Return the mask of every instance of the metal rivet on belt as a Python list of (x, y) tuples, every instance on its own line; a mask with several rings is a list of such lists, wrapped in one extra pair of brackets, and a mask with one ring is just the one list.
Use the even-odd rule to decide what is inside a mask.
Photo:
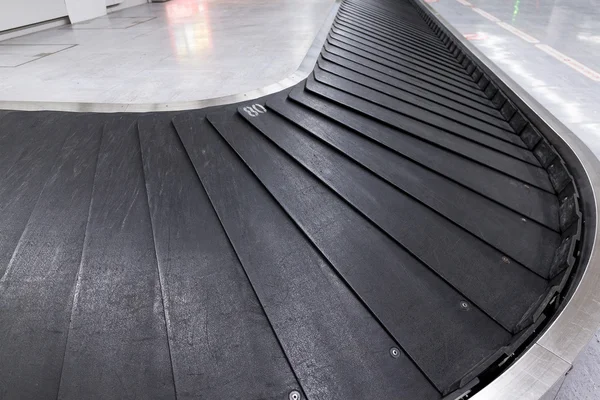
[(461, 308), (466, 309), (470, 308), (469, 307), (468, 303), (465, 301), (461, 301), (460, 304)]
[(394, 347), (393, 346), (390, 350), (390, 355), (394, 358), (398, 358), (400, 355), (400, 350), (398, 348)]
[(503, 256), (502, 259), (503, 262), (508, 264), (509, 262), (510, 264), (510, 260), (507, 256)]
[(521, 218), (521, 219), (522, 222), (526, 222), (527, 221), (526, 218)]
[(295, 390), (294, 390), (290, 392), (288, 397), (289, 399), (290, 400), (299, 400), (301, 399), (301, 395), (299, 391)]

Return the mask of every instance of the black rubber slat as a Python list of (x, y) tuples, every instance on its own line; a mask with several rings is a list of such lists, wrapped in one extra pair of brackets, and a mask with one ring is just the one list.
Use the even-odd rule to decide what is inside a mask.
[(345, 52), (363, 57), (401, 73), (445, 89), (451, 92), (456, 93), (485, 105), (491, 106), (491, 102), (486, 98), (478, 95), (479, 92), (475, 89), (459, 85), (446, 79), (440, 79), (434, 74), (426, 74), (421, 71), (403, 63), (399, 63), (391, 61), (372, 52), (366, 51), (362, 49), (337, 40), (330, 36), (326, 41), (325, 48), (329, 51), (337, 54), (336, 50)]
[(411, 5), (408, 7), (403, 7), (401, 8), (397, 7), (395, 3), (384, 0), (377, 0), (373, 1), (369, 0), (360, 0), (356, 1), (352, 0), (347, 0), (344, 4), (360, 5), (362, 7), (381, 13), (387, 17), (392, 16), (399, 21), (404, 21), (410, 24), (419, 25), (425, 27), (426, 25), (422, 19), (415, 20), (413, 17), (419, 16), (417, 9)]
[(36, 115), (23, 112), (16, 112), (7, 115), (0, 122), (0, 168), (7, 173), (0, 175), (0, 179), (3, 179), (1, 187), (5, 184), (4, 180), (8, 179), (8, 172), (12, 170), (19, 158), (38, 142), (39, 135), (42, 135), (46, 126), (54, 126), (61, 116), (57, 114), (42, 112)]
[(364, 4), (345, 2), (341, 6), (337, 21), (344, 17), (348, 23), (348, 19), (356, 19), (355, 23), (359, 25), (359, 29), (363, 26), (381, 30), (377, 36), (378, 41), (391, 36), (394, 36), (404, 43), (417, 45), (421, 45), (425, 39), (430, 46), (434, 46), (437, 49), (441, 48), (441, 52), (446, 53), (448, 57), (452, 57), (457, 64), (456, 57), (459, 53), (455, 45), (450, 44), (446, 35), (440, 36), (440, 30), (433, 30), (423, 22), (422, 17), (416, 13), (410, 16), (412, 10), (410, 7), (404, 8), (399, 14), (389, 7), (382, 9), (378, 7), (370, 7)]
[(330, 73), (340, 76), (388, 95), (402, 101), (410, 103), (425, 110), (453, 120), (469, 127), (474, 128), (501, 138), (507, 138), (509, 142), (518, 144), (525, 147), (520, 138), (516, 136), (511, 127), (506, 121), (490, 117), (484, 114), (479, 114), (475, 111), (465, 110), (463, 106), (450, 106), (433, 101), (418, 95), (413, 94), (403, 88), (397, 88), (389, 83), (385, 76), (374, 76), (367, 70), (362, 70), (356, 71), (352, 68), (347, 68), (341, 65), (337, 65), (320, 57), (318, 64), (321, 69)]
[[(433, 79), (422, 79), (423, 77), (406, 69), (402, 70), (398, 70), (391, 67), (391, 63), (380, 63), (372, 60), (364, 51), (362, 56), (326, 43), (322, 55), (326, 60), (330, 54), (364, 67), (369, 68), (401, 81), (406, 82), (427, 91), (453, 100), (458, 104), (463, 104), (470, 107), (498, 118), (503, 118), (499, 111), (493, 108), (484, 98), (472, 97), (467, 93), (448, 85), (441, 84)], [(379, 61), (385, 62), (384, 59)]]
[[(433, 112), (445, 118), (453, 119), (458, 122), (461, 121), (481, 130), (485, 132), (487, 126), (487, 132), (493, 129), (486, 123), (441, 107), (432, 102), (422, 101), (403, 91), (392, 88), (388, 85), (368, 78), (364, 79), (361, 75), (341, 69), (331, 68), (329, 64), (320, 59), (319, 64), (320, 67), (327, 66), (330, 70), (338, 76), (345, 77), (365, 86), (377, 90), (381, 90), (381, 93), (388, 95), (406, 103), (420, 107), (421, 111), (417, 118), (425, 122), (428, 120), (427, 114)], [(547, 172), (543, 168), (513, 159), (493, 152), (497, 154), (494, 158), (502, 160), (499, 170), (545, 190), (548, 191), (555, 191)], [(473, 145), (478, 148), (477, 152), (481, 152), (481, 147), (477, 145)], [(494, 130), (500, 135), (504, 131), (498, 130)], [(507, 137), (514, 134), (504, 132)], [(411, 116), (417, 117), (417, 112), (411, 114)], [(409, 114), (410, 110), (405, 110)], [(488, 160), (487, 165), (491, 164)]]
[(211, 127), (202, 127), (192, 118), (184, 116), (175, 118), (175, 124), (217, 213), (248, 275), (308, 398), (313, 399), (378, 398), (393, 398), (400, 392), (411, 398), (436, 399), (440, 396), (405, 354), (395, 360), (389, 350), (397, 345), (339, 279), (328, 264), (309, 243), (299, 230), (253, 176), (250, 171)]
[[(158, 266), (162, 277), (174, 375), (178, 398), (237, 399), (285, 399), (291, 390), (299, 387), (292, 371), (249, 282), (225, 234), (204, 190), (168, 116), (151, 115), (140, 119), (138, 125)], [(235, 385), (230, 381), (235, 375)]]
[[(546, 288), (546, 281), (529, 270), (509, 259), (497, 250), (413, 198), (397, 189), (290, 123), (273, 113), (266, 113), (257, 117), (245, 117), (249, 122), (355, 208), (448, 282), (509, 331), (513, 331), (531, 306), (542, 296)], [(402, 215), (402, 225), (390, 219), (389, 215)]]
[[(427, 54), (432, 53), (434, 54), (439, 53), (426, 49), (416, 49), (405, 46), (396, 46), (382, 42), (369, 37), (361, 33), (354, 32), (350, 29), (334, 24), (331, 29), (330, 36), (341, 41), (345, 39), (350, 40), (352, 44), (358, 46), (358, 44), (371, 48), (379, 53), (384, 57), (392, 57), (408, 61), (417, 66), (421, 69), (430, 71), (464, 83), (469, 86), (473, 86), (474, 83), (472, 78), (461, 65), (449, 63), (443, 59), (433, 59)], [(410, 40), (405, 43), (412, 43)]]
[(334, 23), (343, 23), (354, 26), (358, 25), (362, 25), (366, 27), (372, 32), (396, 41), (401, 39), (406, 43), (408, 43), (414, 47), (426, 49), (434, 53), (444, 53), (448, 55), (446, 47), (441, 42), (438, 37), (431, 32), (424, 31), (418, 27), (404, 24), (392, 24), (368, 13), (360, 13), (350, 7), (342, 5), (335, 19)]
[[(419, 13), (417, 9), (411, 5), (408, 7), (397, 7), (396, 3), (385, 0), (377, 0), (373, 1), (369, 0), (346, 0), (345, 4), (359, 5), (360, 6), (372, 10), (381, 14), (388, 18), (392, 15), (395, 20), (404, 21), (411, 24), (420, 25), (424, 27), (426, 26), (425, 22), (422, 18), (416, 19), (413, 18), (419, 16)], [(430, 29), (431, 33), (435, 31), (434, 29)]]
[[(302, 127), (307, 131), (344, 153), (366, 168), (453, 221), (467, 230), (542, 276), (546, 277), (560, 239), (557, 233), (536, 223), (523, 223), (521, 215), (514, 212), (418, 164), (398, 155), (390, 149), (341, 127), (341, 126), (289, 101), (272, 100), (267, 103), (268, 107)], [(410, 143), (404, 143), (403, 148), (411, 147)], [(443, 153), (437, 156), (443, 158)]]
[(420, 63), (415, 62), (412, 57), (403, 57), (400, 55), (395, 56), (379, 50), (370, 45), (366, 45), (346, 36), (339, 35), (331, 32), (328, 39), (329, 43), (336, 45), (344, 45), (367, 52), (375, 56), (386, 60), (396, 65), (405, 67), (426, 76), (432, 77), (469, 92), (472, 95), (483, 96), (483, 94), (474, 82), (469, 81), (468, 78), (462, 78), (453, 74), (440, 70), (436, 70), (432, 68), (426, 68)]
[(357, 30), (363, 34), (373, 37), (381, 37), (388, 42), (382, 42), (401, 46), (415, 50), (419, 50), (425, 53), (429, 53), (430, 57), (440, 58), (451, 62), (453, 59), (451, 55), (446, 52), (447, 49), (439, 43), (428, 41), (422, 35), (418, 34), (411, 38), (411, 34), (405, 32), (400, 35), (398, 31), (392, 31), (378, 24), (369, 23), (363, 19), (362, 22), (357, 21), (351, 16), (346, 15), (341, 11), (333, 23), (337, 28), (341, 28), (350, 33), (356, 32)]
[[(400, 54), (381, 46), (373, 46), (369, 41), (363, 40), (356, 36), (341, 30), (332, 31), (327, 40), (331, 43), (341, 47), (359, 50), (397, 66), (407, 68), (419, 74), (445, 82), (448, 84), (468, 92), (472, 96), (484, 98), (483, 93), (479, 91), (479, 88), (467, 72), (463, 74), (456, 70), (437, 67), (430, 61), (426, 62), (422, 62), (412, 56)], [(422, 52), (430, 52), (436, 50), (427, 49), (423, 49)]]
[[(497, 155), (496, 160), (505, 159), (506, 155), (515, 157), (516, 167), (512, 168), (518, 170), (520, 163), (516, 160), (526, 161), (534, 166), (535, 173), (528, 171), (530, 167), (523, 166), (521, 170), (525, 173), (518, 176), (526, 182), (550, 192), (554, 191), (548, 177), (538, 173), (537, 160), (533, 159), (532, 153), (488, 135), (465, 128), (461, 129), (455, 124), (454, 129), (444, 129), (447, 125), (442, 122), (443, 118), (421, 113), (410, 105), (403, 104), (383, 94), (375, 92), (368, 88), (354, 84), (345, 86), (343, 91), (334, 86), (327, 85), (309, 78), (305, 87), (311, 92), (332, 100), (365, 114), (376, 118), (408, 132), (438, 131), (453, 135), (456, 139), (449, 140), (457, 144), (471, 142), (468, 148), (473, 147), (481, 149), (483, 145), (490, 150), (499, 152), (505, 156)], [(319, 74), (325, 83), (337, 84), (346, 82), (330, 75)], [(400, 114), (397, 107), (401, 108), (407, 114)], [(495, 166), (492, 161), (486, 165)], [(459, 154), (469, 150), (459, 150)], [(460, 138), (467, 139), (467, 141), (459, 141)], [(412, 118), (414, 112), (419, 113)]]
[[(285, 156), (256, 131), (239, 117), (230, 119), (226, 123), (214, 121), (219, 131), (282, 206), (400, 344), (440, 391), (445, 393), (455, 388), (459, 381), (471, 368), (491, 355), (510, 338), (510, 334), (474, 306), (467, 311), (460, 305), (464, 297), (352, 209), (337, 196), (291, 160)], [(443, 360), (431, 355), (445, 353)]]
[[(388, 22), (367, 14), (353, 11), (346, 7), (341, 9), (335, 21), (338, 24), (343, 24), (348, 27), (352, 27), (362, 32), (361, 26), (364, 26), (373, 36), (384, 38), (401, 46), (406, 49), (420, 50), (424, 53), (428, 53), (429, 57), (441, 58), (450, 61), (450, 64), (460, 68), (460, 73), (464, 75), (468, 75), (463, 67), (449, 51), (439, 38), (431, 32), (424, 32), (414, 27), (409, 27), (405, 25), (391, 24)], [(377, 39), (377, 43), (384, 44), (384, 41)]]
[[(372, 116), (384, 122), (399, 122), (400, 132), (379, 123), (374, 124), (372, 119), (353, 112), (349, 109), (323, 100), (300, 89), (295, 89), (289, 94), (292, 99), (301, 103), (372, 139), (417, 162), (449, 178), (554, 230), (558, 230), (558, 202), (556, 196), (532, 187), (509, 177), (461, 157), (457, 157), (440, 149), (425, 144), (406, 135), (398, 134), (404, 132), (416, 133), (437, 145), (439, 139), (444, 139), (443, 135), (413, 125), (405, 126), (406, 120), (393, 120), (384, 113), (380, 114), (375, 107), (371, 108)], [(452, 141), (446, 141), (441, 144), (451, 149)]]
[(462, 66), (449, 64), (443, 60), (436, 59), (432, 59), (422, 50), (416, 50), (410, 49), (405, 46), (399, 47), (383, 43), (379, 40), (375, 40), (359, 33), (352, 32), (343, 28), (339, 28), (334, 24), (331, 29), (331, 33), (354, 41), (370, 47), (384, 54), (396, 57), (407, 57), (415, 64), (422, 68), (435, 72), (443, 72), (453, 77), (471, 83), (472, 81), (471, 77), (467, 75), (466, 71)]
[(452, 64), (462, 65), (448, 53), (446, 47), (435, 34), (418, 29), (413, 26), (401, 25), (394, 25), (376, 18), (365, 13), (364, 14), (358, 13), (350, 8), (342, 6), (334, 22), (336, 25), (341, 24), (347, 27), (357, 28), (360, 31), (361, 26), (365, 27), (365, 31), (369, 32), (372, 37), (382, 38), (382, 43), (390, 42), (407, 46), (414, 49), (421, 49), (430, 51), (430, 57), (439, 57), (451, 61)]
[[(325, 50), (321, 54), (322, 59), (345, 68), (387, 84), (395, 88), (438, 104), (457, 112), (466, 114), (499, 127), (505, 127), (510, 125), (501, 118), (499, 113), (489, 108), (475, 103), (462, 101), (461, 96), (454, 96), (450, 93), (439, 90), (429, 90), (419, 82), (411, 82), (411, 78), (405, 79), (398, 79), (385, 73), (372, 68), (364, 63), (359, 63), (336, 55)], [(321, 64), (322, 68), (327, 65)], [(439, 91), (443, 94), (435, 93)], [(366, 60), (367, 64), (371, 64)]]
[(136, 125), (137, 116), (115, 116), (106, 123), (98, 160), (80, 270), (77, 282), (58, 399), (87, 399), (94, 398), (111, 399), (134, 398), (175, 399), (175, 392), (164, 315), (160, 281), (157, 268)]
[(4, 399), (52, 399), (57, 397), (77, 273), (79, 269), (96, 165), (102, 130), (99, 121), (103, 117), (97, 116), (78, 116), (69, 129), (70, 134), (50, 171), (50, 175), (34, 208), (5, 274), (0, 280), (0, 352), (3, 361), (0, 365), (0, 397)]
[(375, 6), (360, 2), (345, 1), (340, 7), (341, 10), (359, 18), (362, 18), (376, 24), (385, 25), (395, 30), (408, 29), (419, 34), (419, 36), (428, 37), (436, 43), (442, 44), (442, 41), (438, 37), (411, 8), (404, 8), (400, 13), (395, 10), (391, 10), (387, 7), (382, 8), (377, 5)]
[[(502, 152), (516, 158), (530, 163), (535, 166), (539, 165), (533, 154), (526, 149), (520, 138), (516, 135), (505, 132), (500, 133), (489, 130), (485, 132), (463, 125), (449, 118), (443, 117), (422, 109), (410, 103), (404, 102), (365, 86), (354, 82), (348, 79), (334, 75), (322, 70), (317, 67), (313, 73), (314, 79), (307, 79), (307, 88), (312, 91), (328, 92), (332, 89), (337, 89), (370, 102), (387, 108), (395, 112), (399, 118), (414, 120), (468, 139), (472, 141)], [(538, 183), (548, 190), (553, 190), (546, 176), (547, 182)]]
[(70, 126), (71, 120), (59, 113), (41, 113), (34, 115), (21, 112), (15, 112), (8, 115), (0, 121), (0, 180), (0, 277), (4, 274), (33, 209), (49, 176), (52, 167), (69, 132), (64, 125)]
[[(318, 105), (322, 103), (339, 110), (344, 115), (348, 115), (350, 121), (356, 117), (361, 117), (361, 113), (391, 125), (405, 133), (412, 135), (420, 139), (449, 150), (482, 164), (503, 172), (513, 173), (514, 164), (519, 165), (517, 160), (491, 148), (482, 146), (472, 141), (418, 121), (408, 118), (399, 118), (398, 114), (386, 108), (375, 106), (371, 103), (333, 88), (323, 90), (324, 86), (316, 84), (309, 79), (307, 88), (313, 92), (296, 89), (291, 92), (293, 98), (314, 99)], [(334, 117), (338, 114), (333, 114), (334, 118), (344, 123), (344, 118)]]
[(382, 37), (374, 28), (367, 26), (358, 27), (347, 20), (339, 20), (334, 21), (333, 25), (336, 29), (347, 33), (356, 35), (366, 40), (374, 40), (392, 50), (400, 48), (418, 53), (427, 60), (437, 63), (442, 63), (447, 66), (453, 68), (457, 67), (464, 70), (464, 68), (452, 55), (448, 54), (444, 51), (435, 51), (440, 49), (432, 49), (433, 51), (424, 53), (424, 49), (420, 45), (421, 43), (416, 44), (411, 41), (407, 41), (401, 42), (391, 37)]
[(396, 15), (393, 20), (362, 5), (346, 2), (340, 6), (340, 10), (338, 18), (345, 17), (352, 19), (356, 19), (368, 25), (377, 27), (388, 30), (389, 33), (396, 34), (403, 34), (401, 36), (418, 38), (425, 42), (436, 46), (441, 49), (445, 49), (442, 42), (426, 25), (417, 23), (413, 21), (400, 20)]

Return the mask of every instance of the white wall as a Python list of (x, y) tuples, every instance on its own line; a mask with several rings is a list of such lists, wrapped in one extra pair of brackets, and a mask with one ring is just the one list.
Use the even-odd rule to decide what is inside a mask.
[(64, 0), (71, 23), (75, 23), (95, 18), (101, 16), (106, 15), (106, 0)]
[(55, 19), (68, 16), (72, 24), (104, 15), (107, 13), (106, 6), (112, 6), (109, 11), (114, 12), (129, 7), (147, 3), (149, 0), (0, 0), (0, 32), (8, 30)]
[(107, 0), (107, 4), (109, 2), (118, 2), (119, 4), (115, 6), (111, 7), (107, 10), (109, 13), (121, 10), (123, 9), (148, 3), (150, 1), (146, 0)]
[(0, 31), (7, 30), (19, 27), (49, 20), (62, 17), (67, 16), (67, 10), (65, 0), (0, 0)]

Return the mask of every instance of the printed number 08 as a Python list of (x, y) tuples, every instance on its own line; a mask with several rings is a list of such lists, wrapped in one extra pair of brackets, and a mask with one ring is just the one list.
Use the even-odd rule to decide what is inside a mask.
[(255, 105), (243, 107), (243, 109), (249, 116), (254, 117), (258, 116), (259, 114), (266, 113), (267, 111), (263, 105), (259, 104), (253, 104)]

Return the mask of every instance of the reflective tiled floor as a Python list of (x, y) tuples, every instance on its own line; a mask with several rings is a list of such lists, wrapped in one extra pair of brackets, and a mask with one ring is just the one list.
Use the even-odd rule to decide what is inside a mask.
[[(463, 34), (480, 33), (472, 42), (489, 58), (508, 74), (552, 113), (583, 139), (596, 155), (600, 156), (600, 133), (597, 129), (600, 122), (600, 0), (557, 0), (553, 1), (533, 0), (476, 0), (470, 1), (440, 0), (430, 5)], [(544, 51), (549, 48), (565, 56), (562, 61)], [(482, 10), (489, 16), (495, 17), (500, 23), (491, 20), (476, 12), (476, 8)], [(518, 30), (512, 31), (505, 28), (503, 24)], [(533, 44), (524, 38), (535, 40)]]
[[(595, 154), (600, 158), (600, 0), (439, 0), (429, 4), (462, 34), (478, 34), (471, 36), (473, 44), (582, 139)], [(600, 331), (578, 359), (555, 398), (559, 400), (600, 400)]]
[(158, 103), (199, 100), (246, 92), (281, 80), (297, 69), (333, 5), (333, 0), (225, 0), (173, 0), (169, 2), (137, 6), (87, 22), (58, 28), (0, 42), (0, 100), (29, 101), (123, 103)]

